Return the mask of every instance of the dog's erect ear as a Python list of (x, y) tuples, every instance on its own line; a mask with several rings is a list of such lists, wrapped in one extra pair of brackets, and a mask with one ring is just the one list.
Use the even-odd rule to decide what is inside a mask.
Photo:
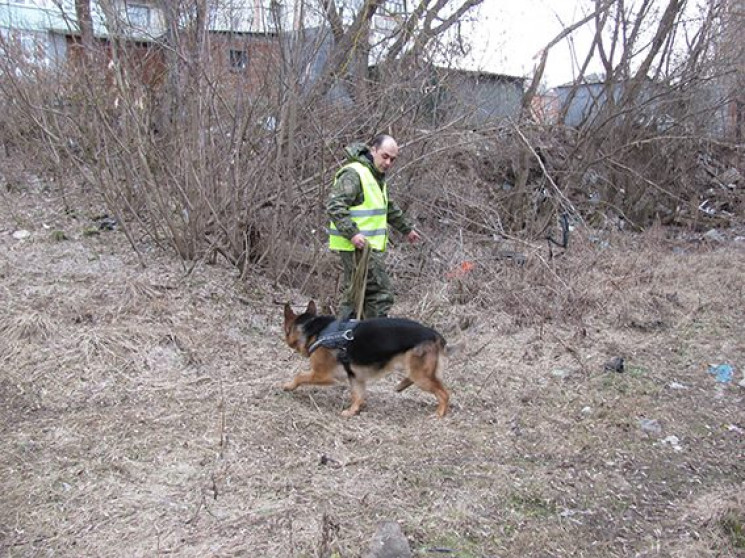
[(326, 315), (335, 315), (335, 312), (330, 302), (331, 301), (326, 300), (321, 306), (321, 314)]
[(312, 315), (316, 315), (317, 312), (315, 302), (312, 300), (310, 300), (307, 307), (305, 312)]
[(284, 309), (284, 315), (285, 325), (294, 320), (296, 316), (295, 315), (289, 303), (289, 302), (285, 304)]

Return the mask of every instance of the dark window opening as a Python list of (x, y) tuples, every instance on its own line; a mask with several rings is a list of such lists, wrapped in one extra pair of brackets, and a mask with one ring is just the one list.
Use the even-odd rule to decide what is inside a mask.
[(245, 50), (235, 50), (231, 49), (229, 54), (230, 58), (230, 68), (235, 71), (241, 71), (245, 70), (248, 66), (248, 52)]

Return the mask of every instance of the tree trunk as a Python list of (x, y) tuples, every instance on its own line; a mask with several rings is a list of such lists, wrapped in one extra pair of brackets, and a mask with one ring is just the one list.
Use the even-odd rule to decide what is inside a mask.
[(87, 59), (92, 55), (94, 36), (93, 31), (93, 25), (90, 7), (90, 0), (75, 0), (75, 10), (82, 47), (82, 58)]

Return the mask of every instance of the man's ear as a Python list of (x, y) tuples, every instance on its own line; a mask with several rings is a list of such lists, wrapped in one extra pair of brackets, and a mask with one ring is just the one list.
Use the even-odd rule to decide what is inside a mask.
[(315, 303), (313, 300), (310, 300), (307, 307), (305, 312), (311, 315), (316, 315), (317, 311)]

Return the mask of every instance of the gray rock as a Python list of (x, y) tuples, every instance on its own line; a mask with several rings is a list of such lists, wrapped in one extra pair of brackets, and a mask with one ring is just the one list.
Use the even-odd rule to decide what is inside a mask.
[(365, 558), (412, 558), (412, 553), (409, 544), (397, 522), (393, 521), (388, 521), (380, 524), (377, 531), (371, 541)]
[(604, 371), (613, 371), (621, 373), (624, 372), (624, 358), (619, 356), (611, 359), (604, 364)]

